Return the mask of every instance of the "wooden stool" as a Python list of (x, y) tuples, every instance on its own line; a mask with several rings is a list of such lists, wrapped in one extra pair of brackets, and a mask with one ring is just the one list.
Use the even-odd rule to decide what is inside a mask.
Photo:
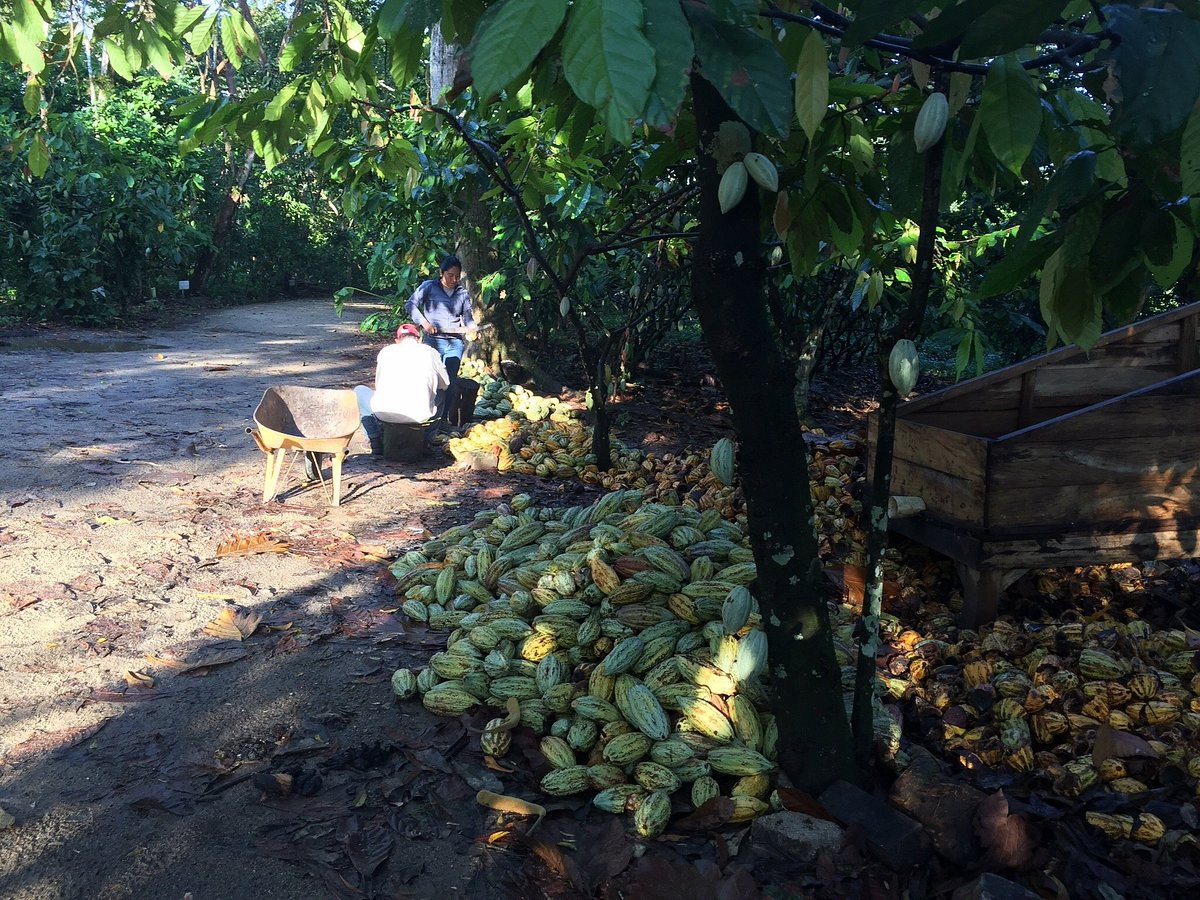
[(391, 461), (412, 462), (419, 460), (424, 453), (426, 436), (430, 428), (435, 424), (437, 420), (421, 423), (400, 423), (386, 422), (381, 420), (379, 424), (381, 428), (384, 459)]

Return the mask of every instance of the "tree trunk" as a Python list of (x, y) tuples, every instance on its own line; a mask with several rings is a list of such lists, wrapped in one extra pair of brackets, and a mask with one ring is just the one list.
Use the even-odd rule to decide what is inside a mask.
[(236, 174), (234, 183), (223, 198), (213, 223), (213, 230), (210, 244), (200, 253), (191, 276), (191, 290), (197, 293), (202, 292), (209, 276), (210, 276), (218, 254), (232, 232), (245, 187), (253, 168), (256, 157), (255, 150), (246, 150), (243, 164)]
[(699, 77), (693, 77), (694, 105), (699, 132), (700, 232), (692, 288), (695, 307), (730, 405), (740, 446), (738, 463), (746, 502), (749, 531), (758, 571), (755, 587), (769, 644), (771, 683), (780, 735), (780, 763), (796, 784), (815, 790), (840, 777), (859, 781), (834, 649), (816, 539), (802, 433), (792, 397), (793, 379), (770, 325), (764, 287), (766, 267), (759, 240), (759, 205), (757, 189), (751, 186), (742, 202), (727, 214), (721, 214), (717, 197), (720, 176), (710, 151), (722, 121), (737, 119), (713, 87)]
[(440, 22), (436, 22), (430, 29), (429, 69), (428, 73), (429, 93), (429, 104), (439, 103), (443, 94), (452, 87), (462, 49), (456, 42), (447, 43), (442, 33)]
[(876, 659), (880, 644), (879, 630), (883, 595), (883, 553), (887, 546), (888, 510), (898, 396), (890, 377), (889, 356), (897, 340), (915, 338), (919, 332), (931, 290), (945, 146), (943, 138), (926, 151), (922, 204), (916, 266), (907, 304), (893, 333), (880, 342), (878, 358), (882, 388), (876, 444), (874, 450), (867, 551), (867, 578), (861, 618), (857, 629), (858, 655), (852, 718), (856, 757), (861, 768), (869, 767), (874, 751), (874, 703), (877, 687)]

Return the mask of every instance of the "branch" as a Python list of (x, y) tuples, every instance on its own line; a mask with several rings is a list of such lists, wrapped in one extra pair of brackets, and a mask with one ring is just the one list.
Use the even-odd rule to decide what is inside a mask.
[[(893, 35), (882, 34), (863, 42), (863, 46), (879, 50), (890, 55), (926, 63), (943, 71), (986, 76), (989, 67), (975, 63), (963, 63), (912, 47), (910, 39)], [(760, 13), (762, 18), (802, 24), (819, 32), (841, 39), (850, 23), (849, 19), (830, 10), (822, 4), (814, 2), (811, 7), (830, 22), (782, 10), (773, 6)], [(1113, 38), (1112, 32), (1105, 29), (1093, 34), (1082, 34), (1071, 44), (1023, 62), (1021, 67), (1029, 71), (1064, 62), (1074, 57), (1081, 56)], [(1057, 29), (1040, 34), (1034, 43), (1062, 43), (1076, 37), (1076, 33)]]
[(594, 244), (589, 246), (588, 250), (589, 254), (593, 255), (616, 250), (623, 249), (645, 243), (674, 238), (692, 240), (699, 236), (699, 231), (656, 233), (633, 238), (619, 243)]

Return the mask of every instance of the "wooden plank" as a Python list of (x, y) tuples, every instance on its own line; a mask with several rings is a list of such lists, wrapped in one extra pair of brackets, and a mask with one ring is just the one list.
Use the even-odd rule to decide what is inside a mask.
[(927, 515), (958, 523), (982, 526), (984, 519), (984, 479), (963, 479), (903, 460), (894, 460), (891, 485), (892, 493), (898, 495), (920, 496), (927, 505)]
[(1181, 322), (1181, 334), (1178, 349), (1178, 369), (1180, 373), (1185, 373), (1197, 368), (1198, 363), (1197, 340), (1197, 317), (1193, 316)]
[(1193, 465), (1187, 474), (1177, 473), (1169, 480), (1165, 477), (1160, 480), (1146, 479), (1099, 484), (1063, 485), (1055, 487), (989, 484), (987, 518), (986, 525), (991, 528), (1042, 526), (1070, 531), (1108, 523), (1167, 522), (1194, 516), (1200, 503), (1193, 481), (1197, 471)]
[(959, 432), (966, 435), (984, 438), (995, 438), (1012, 432), (1017, 426), (1017, 416), (1015, 405), (1012, 409), (968, 412), (934, 410), (924, 411), (912, 417), (912, 421), (933, 427), (937, 427)]
[(890, 526), (891, 530), (938, 552), (957, 562), (972, 566), (977, 566), (981, 558), (981, 542), (975, 531), (936, 521), (925, 515), (893, 521)]
[(1139, 344), (1116, 343), (1106, 347), (1093, 349), (1091, 353), (1064, 360), (1054, 367), (1095, 368), (1124, 367), (1128, 366), (1147, 367), (1159, 367), (1164, 369), (1174, 369), (1178, 361), (1179, 339)]
[(987, 457), (987, 439), (908, 421), (897, 420), (894, 453), (895, 457), (957, 477), (970, 480), (981, 479), (985, 476)]
[(1018, 415), (1018, 428), (1026, 427), (1034, 422), (1034, 410), (1038, 370), (1034, 369), (1024, 373), (1021, 378), (1021, 388)]
[(981, 540), (980, 565), (987, 568), (1038, 568), (1152, 560), (1186, 559), (1200, 556), (1200, 528), (1192, 527), (1168, 527), (1158, 531), (1146, 531), (1130, 534), (1109, 534), (1077, 533), (1055, 537), (1015, 540)]
[(1037, 370), (1037, 397), (1039, 405), (1052, 406), (1087, 406), (1144, 388), (1169, 378), (1176, 374), (1174, 364), (1168, 369), (1159, 369), (1152, 367), (1112, 367), (1100, 373), (1091, 368), (1075, 366), (1049, 367)]
[(1014, 484), (1032, 488), (1109, 483), (1113, 481), (1138, 481), (1153, 486), (1181, 477), (1181, 472), (1191, 472), (1183, 477), (1194, 477), (1200, 457), (1200, 430), (1184, 429), (1181, 433), (1123, 438), (1112, 438), (1103, 433), (1094, 438), (1071, 441), (1036, 441), (1029, 439), (1016, 443), (997, 441), (993, 447), (989, 469), (989, 493)]
[[(1085, 356), (1085, 352), (1077, 346), (1072, 345), (935, 392), (908, 402), (901, 407), (905, 418), (918, 412), (938, 407), (949, 400), (962, 397), (1017, 377), (1030, 370)], [(1153, 343), (1178, 340), (1180, 320), (1196, 315), (1200, 308), (1200, 304), (1191, 304), (1130, 325), (1115, 329), (1102, 336), (1092, 348), (1102, 348), (1114, 343)]]
[(1027, 440), (1064, 443), (1097, 438), (1102, 435), (1107, 438), (1135, 438), (1150, 435), (1173, 436), (1196, 428), (1200, 411), (1200, 369), (1189, 373), (1029, 427), (1004, 436), (1000, 440), (1013, 444)]

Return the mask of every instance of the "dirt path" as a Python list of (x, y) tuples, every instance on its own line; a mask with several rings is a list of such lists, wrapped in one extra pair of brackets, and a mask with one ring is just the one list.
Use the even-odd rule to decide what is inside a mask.
[[(442, 722), (392, 702), (389, 672), (423, 654), (421, 635), (406, 634), (394, 615), (384, 558), (473, 513), (478, 496), (499, 499), (514, 489), (455, 472), (439, 458), (417, 467), (381, 463), (359, 454), (347, 462), (343, 507), (330, 510), (317, 488), (302, 489), (269, 506), (261, 504), (262, 457), (244, 430), (261, 391), (278, 382), (344, 388), (370, 377), (375, 350), (355, 329), (368, 307), (350, 308), (340, 321), (325, 300), (235, 308), (206, 315), (185, 328), (151, 335), (60, 334), (50, 347), (0, 333), (0, 418), (6, 429), (0, 490), (0, 895), (6, 898), (95, 897), (209, 898), (342, 896), (451, 896), (467, 887), (473, 872), (471, 842), (483, 820), (452, 822), (487, 776), (469, 752), (461, 724)], [(244, 642), (203, 633), (224, 609), (261, 616), (262, 624)], [(219, 543), (259, 533), (287, 542), (290, 551), (217, 558)], [(82, 352), (73, 342), (110, 342), (113, 352)], [(292, 791), (283, 797), (274, 775), (291, 775)], [(470, 491), (472, 502), (456, 506), (459, 491)]]

